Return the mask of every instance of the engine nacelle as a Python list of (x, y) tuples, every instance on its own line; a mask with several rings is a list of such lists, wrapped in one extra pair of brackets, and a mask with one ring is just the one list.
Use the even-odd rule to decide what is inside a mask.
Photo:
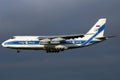
[(46, 45), (44, 44), (50, 44), (50, 41), (52, 40), (48, 39), (42, 39), (44, 40), (40, 40), (40, 44)]
[(61, 43), (59, 42), (65, 39), (61, 38), (55, 38), (53, 39), (46, 39), (40, 40), (40, 44), (46, 45), (44, 44), (50, 44), (57, 45)]
[(60, 41), (65, 40), (62, 38), (55, 38), (51, 40), (50, 43), (53, 44), (60, 44)]

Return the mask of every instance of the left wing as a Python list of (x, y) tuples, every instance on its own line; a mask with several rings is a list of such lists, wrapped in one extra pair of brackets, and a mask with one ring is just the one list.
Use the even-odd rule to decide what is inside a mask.
[(39, 40), (48, 39), (52, 39), (50, 40), (58, 38), (67, 39), (72, 39), (82, 37), (80, 38), (84, 37), (84, 34), (75, 34), (73, 35), (64, 35), (52, 36), (42, 36), (38, 37)]

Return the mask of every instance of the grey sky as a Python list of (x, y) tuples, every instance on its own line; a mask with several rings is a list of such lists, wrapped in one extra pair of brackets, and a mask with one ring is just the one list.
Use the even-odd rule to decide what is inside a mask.
[[(106, 17), (107, 21), (105, 35), (107, 35), (120, 34), (120, 27), (119, 29), (120, 21), (119, 23), (120, 15), (120, 11), (119, 9), (120, 5), (120, 1), (118, 0), (0, 0), (0, 41), (1, 43), (5, 40), (13, 36), (18, 35), (48, 35), (67, 34), (86, 33), (99, 18), (103, 18)], [(119, 70), (120, 64), (120, 51), (119, 46), (120, 48), (119, 38), (114, 38), (99, 44), (89, 47), (80, 49), (70, 50), (63, 52), (59, 54), (47, 54), (43, 51), (22, 51), (22, 56), (17, 55), (15, 50), (6, 49), (1, 47), (0, 48), (1, 53), (0, 54), (0, 80), (35, 80), (70, 80), (109, 80), (120, 80), (120, 68)]]

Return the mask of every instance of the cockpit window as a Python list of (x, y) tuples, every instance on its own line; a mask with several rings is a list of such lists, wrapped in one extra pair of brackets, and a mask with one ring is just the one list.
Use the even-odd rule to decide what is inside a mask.
[(9, 38), (11, 39), (15, 39), (14, 35), (13, 37)]

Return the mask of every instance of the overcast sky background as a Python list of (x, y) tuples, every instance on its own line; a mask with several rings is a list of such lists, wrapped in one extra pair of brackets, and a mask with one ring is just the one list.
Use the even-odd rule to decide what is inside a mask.
[[(8, 39), (13, 36), (18, 35), (56, 35), (71, 34), (86, 33), (93, 25), (99, 18), (107, 18), (107, 21), (105, 35), (109, 35), (120, 34), (120, 0), (0, 0), (0, 40), (1, 44), (4, 40)], [(77, 49), (65, 51), (59, 54), (47, 54), (43, 51), (21, 51), (22, 55), (21, 56), (16, 54), (16, 50), (13, 50), (0, 47), (0, 80), (120, 80), (120, 38), (114, 38), (93, 46), (80, 49), (81, 48)]]

